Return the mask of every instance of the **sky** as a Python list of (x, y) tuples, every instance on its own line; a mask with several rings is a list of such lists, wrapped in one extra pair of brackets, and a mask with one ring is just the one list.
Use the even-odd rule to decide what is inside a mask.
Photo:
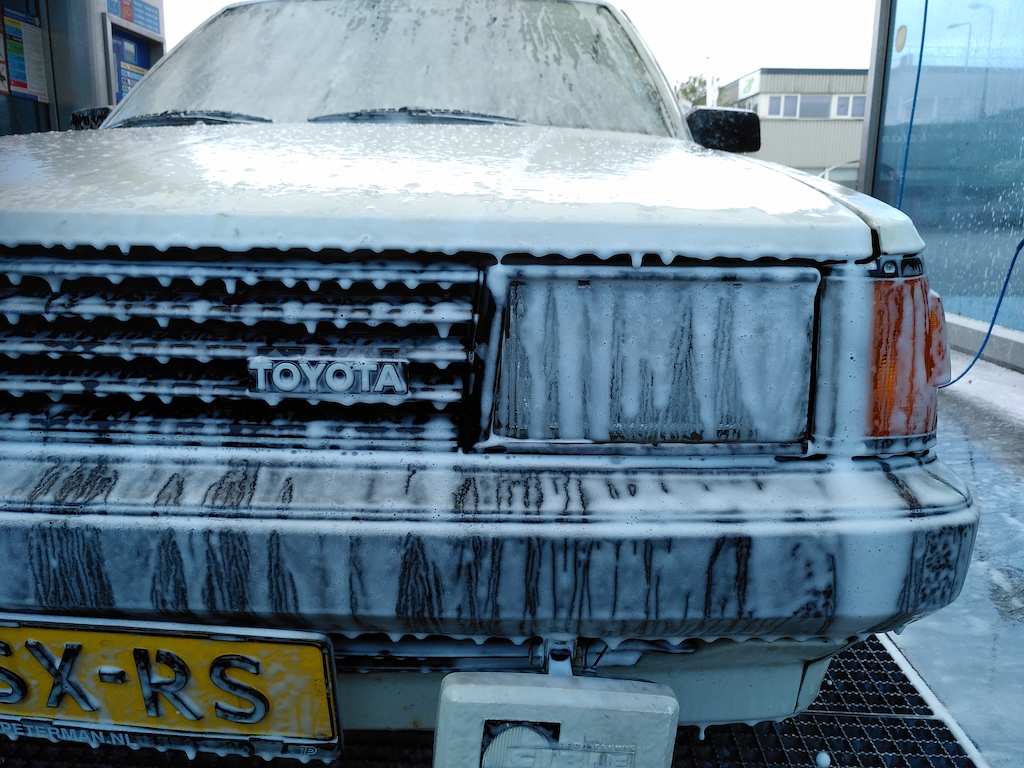
[[(693, 75), (714, 75), (721, 86), (760, 68), (776, 67), (797, 68), (868, 68), (871, 46), (876, 0), (715, 0), (714, 4), (696, 0), (618, 0), (617, 5), (629, 15), (673, 84)], [(164, 0), (167, 43), (171, 47), (207, 17), (230, 2), (226, 0)]]

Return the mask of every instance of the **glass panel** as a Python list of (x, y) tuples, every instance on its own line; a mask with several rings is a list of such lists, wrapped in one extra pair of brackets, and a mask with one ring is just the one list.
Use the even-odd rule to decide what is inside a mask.
[[(48, 104), (19, 95), (0, 95), (0, 136), (29, 133), (50, 130), (50, 116)], [(0, 0), (0, 10), (24, 13), (34, 17), (40, 16), (39, 0)], [(0, 62), (5, 62), (4, 53), (4, 41), (0, 38)], [(6, 63), (0, 63), (0, 72), (5, 78), (8, 73)], [(44, 36), (48, 36), (48, 30), (44, 20), (42, 27)]]
[(797, 107), (797, 95), (788, 95), (784, 97), (784, 102), (783, 117), (796, 117)]
[[(977, 3), (930, 3), (917, 104), (912, 133), (909, 122), (921, 44), (924, 0), (898, 0), (895, 4), (881, 128), (876, 159), (874, 195), (893, 204), (897, 204), (908, 132), (912, 136), (901, 208), (913, 218), (927, 244), (926, 263), (933, 287), (943, 295), (946, 311), (988, 321), (1024, 224), (1024, 152), (1021, 141), (1021, 126), (1024, 113), (1024, 4), (1017, 0), (989, 0)], [(1024, 280), (1015, 276), (997, 322), (1024, 332)], [(896, 41), (903, 39), (906, 43), (897, 51)]]
[(781, 96), (769, 96), (769, 103), (768, 114), (771, 116), (778, 116), (781, 112)]
[(838, 96), (836, 103), (836, 117), (846, 117), (849, 113), (849, 109), (850, 97), (846, 96)]
[(45, 131), (50, 130), (50, 118), (48, 106), (44, 103), (16, 96), (0, 95), (0, 136)]
[(800, 98), (799, 118), (808, 119), (827, 119), (831, 117), (831, 112), (832, 96), (829, 94), (803, 94)]
[[(667, 135), (666, 112), (654, 79), (619, 22), (608, 9), (590, 3), (493, 0), (465, 5), (445, 0), (299, 0), (232, 6), (180, 45), (124, 103), (114, 119), (181, 110), (233, 111), (283, 122), (301, 122), (323, 116), (407, 108), (478, 113), (515, 119), (529, 123)], [(274, 55), (266, 55), (267, 40), (273, 40)]]
[(852, 100), (852, 105), (851, 116), (857, 118), (863, 118), (865, 115), (866, 96), (854, 96)]

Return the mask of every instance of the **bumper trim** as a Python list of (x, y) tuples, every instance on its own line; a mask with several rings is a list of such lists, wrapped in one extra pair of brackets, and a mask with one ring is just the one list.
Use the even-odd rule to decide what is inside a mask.
[(934, 457), (710, 467), (667, 460), (464, 456), (425, 459), (422, 454), (314, 454), (308, 460), (269, 451), (229, 452), (156, 451), (136, 456), (67, 451), (6, 453), (0, 462), (0, 551), (8, 576), (0, 585), (0, 604), (5, 610), (315, 627), (321, 631), (523, 638), (561, 633), (606, 639), (846, 637), (895, 628), (952, 602), (962, 587), (977, 527), (978, 513), (963, 483)]

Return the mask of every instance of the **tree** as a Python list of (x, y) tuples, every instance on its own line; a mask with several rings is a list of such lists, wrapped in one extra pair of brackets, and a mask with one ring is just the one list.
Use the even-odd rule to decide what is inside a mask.
[(701, 75), (689, 76), (684, 82), (677, 83), (674, 90), (676, 98), (681, 102), (688, 102), (693, 106), (706, 105), (707, 83), (705, 78)]

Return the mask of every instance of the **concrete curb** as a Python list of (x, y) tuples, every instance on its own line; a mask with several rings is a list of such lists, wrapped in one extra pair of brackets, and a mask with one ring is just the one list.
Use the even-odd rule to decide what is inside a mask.
[[(997, 325), (993, 329), (992, 335), (980, 359), (982, 359), (1013, 370), (1024, 373), (1024, 332)], [(988, 329), (989, 323), (954, 314), (946, 314), (947, 331), (950, 345), (953, 349), (973, 356), (980, 346)]]

